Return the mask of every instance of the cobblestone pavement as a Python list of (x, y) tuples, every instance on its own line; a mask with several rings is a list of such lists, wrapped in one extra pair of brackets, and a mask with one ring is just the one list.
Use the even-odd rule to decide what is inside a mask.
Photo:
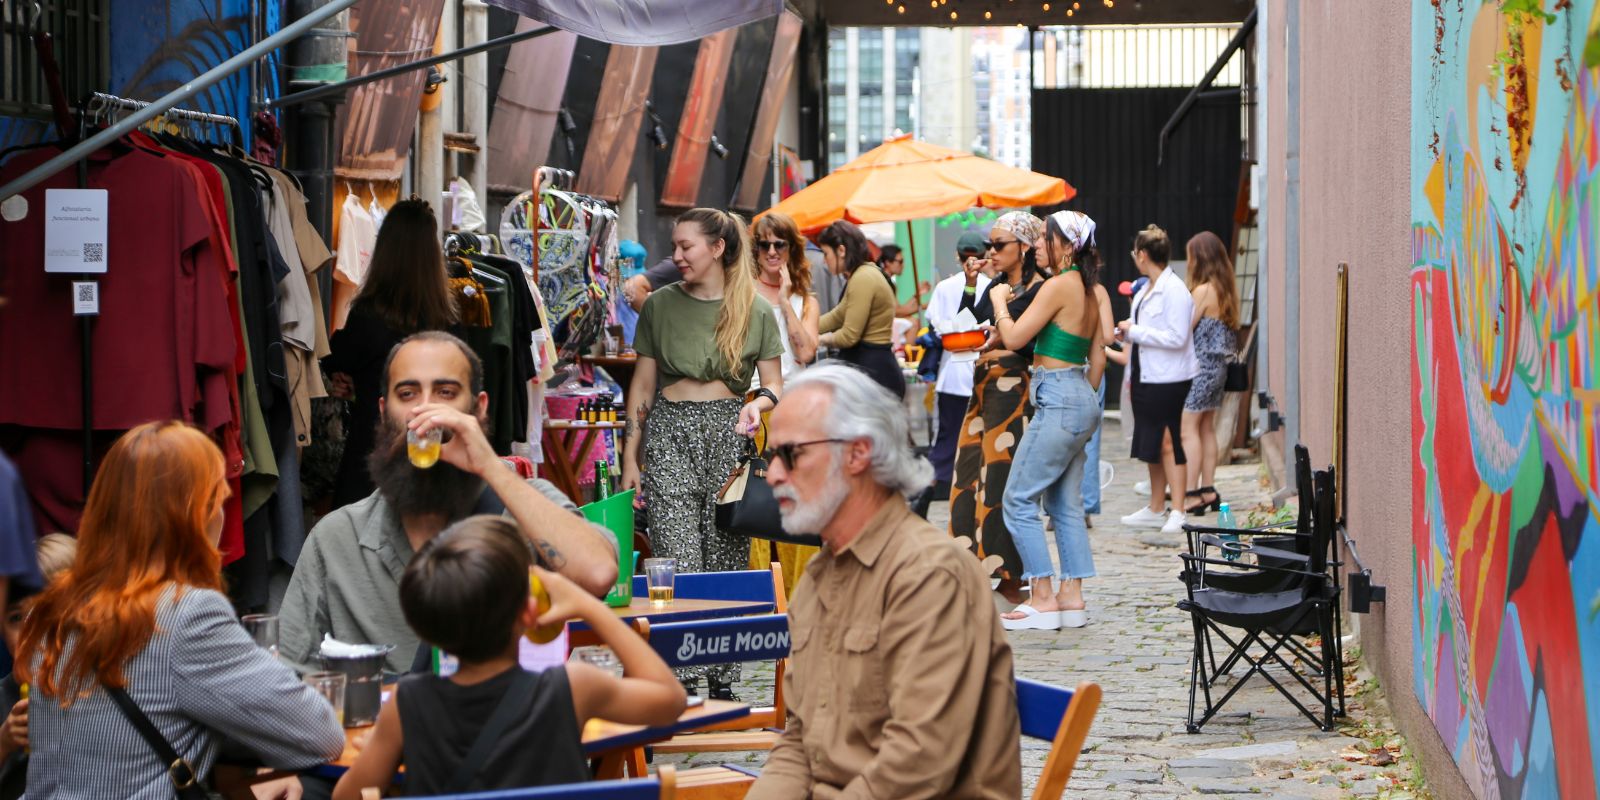
[[(1199, 734), (1185, 733), (1192, 629), (1188, 616), (1173, 605), (1181, 595), (1176, 554), (1183, 537), (1125, 529), (1118, 520), (1146, 501), (1131, 490), (1135, 481), (1145, 478), (1144, 465), (1128, 460), (1115, 416), (1106, 420), (1104, 455), (1117, 469), (1091, 533), (1098, 576), (1085, 584), (1091, 624), (1058, 632), (1023, 631), (1011, 633), (1018, 675), (1061, 685), (1092, 679), (1101, 685), (1105, 697), (1067, 790), (1068, 796), (1114, 799), (1156, 797), (1272, 797), (1284, 800), (1359, 797), (1408, 798), (1426, 795), (1413, 787), (1414, 763), (1392, 728), (1382, 696), (1347, 644), (1348, 716), (1334, 732), (1322, 733), (1259, 677), (1253, 678)], [(1249, 508), (1269, 502), (1255, 463), (1220, 468), (1216, 485), (1241, 518)], [(739, 696), (758, 702), (771, 701), (772, 666), (747, 667)], [(766, 753), (711, 753), (661, 758), (660, 762), (699, 765), (732, 762), (760, 765)], [(1048, 751), (1049, 742), (1023, 739), (1025, 796), (1031, 792)], [(930, 520), (943, 527), (948, 512), (941, 502), (930, 513)], [(995, 594), (998, 609), (1008, 606)]]

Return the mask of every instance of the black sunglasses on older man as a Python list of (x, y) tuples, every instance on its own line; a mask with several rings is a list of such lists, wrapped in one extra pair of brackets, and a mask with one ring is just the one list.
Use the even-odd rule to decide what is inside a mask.
[(789, 242), (782, 240), (763, 240), (757, 242), (757, 250), (767, 250), (775, 252), (783, 252), (787, 250), (789, 246)]
[(830, 438), (803, 442), (775, 445), (767, 449), (762, 456), (770, 464), (781, 460), (784, 464), (786, 469), (793, 470), (802, 449), (811, 445), (823, 443), (841, 443), (851, 441), (847, 439)]

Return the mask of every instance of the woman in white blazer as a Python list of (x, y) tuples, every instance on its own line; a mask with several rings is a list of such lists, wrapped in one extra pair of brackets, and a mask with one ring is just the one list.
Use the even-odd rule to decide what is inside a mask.
[[(1132, 255), (1141, 273), (1150, 281), (1133, 299), (1131, 317), (1117, 324), (1117, 337), (1132, 344), (1129, 368), (1134, 427), (1131, 456), (1147, 464), (1151, 488), (1149, 505), (1121, 519), (1125, 526), (1159, 528), (1166, 533), (1180, 533), (1185, 520), (1184, 503), (1186, 460), (1181, 437), (1183, 406), (1198, 367), (1192, 339), (1192, 297), (1184, 281), (1168, 267), (1171, 244), (1166, 232), (1152, 224), (1136, 236)], [(1165, 503), (1170, 498), (1170, 514), (1166, 513)]]

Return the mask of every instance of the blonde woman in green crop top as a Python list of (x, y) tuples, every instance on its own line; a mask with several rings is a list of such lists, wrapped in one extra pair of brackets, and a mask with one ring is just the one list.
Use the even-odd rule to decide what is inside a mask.
[[(676, 558), (679, 573), (740, 570), (747, 566), (750, 539), (715, 527), (715, 506), (718, 493), (759, 424), (761, 412), (772, 409), (782, 391), (781, 358), (783, 346), (771, 306), (756, 294), (749, 228), (739, 216), (712, 209), (694, 209), (678, 217), (673, 236), (675, 261), (684, 280), (650, 294), (638, 319), (634, 346), (639, 356), (627, 396), (628, 411), (620, 490), (640, 490), (634, 504), (644, 509), (653, 555)], [(738, 675), (737, 666), (680, 670), (679, 677), (691, 688), (706, 674), (712, 698), (731, 699), (731, 685)], [(753, 401), (746, 403), (742, 395), (758, 371), (762, 387)]]
[[(1100, 264), (1094, 241), (1094, 221), (1080, 212), (1060, 211), (1047, 218), (1043, 250), (1052, 275), (1020, 318), (1013, 321), (1006, 307), (1012, 287), (1002, 283), (991, 289), (997, 331), (1005, 348), (1015, 350), (1033, 342), (1034, 354), (1030, 391), (1035, 412), (1014, 456), (1002, 503), (1005, 520), (1023, 561), (1024, 577), (1031, 585), (1031, 599), (1001, 616), (1007, 630), (1081, 627), (1087, 621), (1081, 581), (1096, 574), (1084, 519), (1082, 484), (1086, 465), (1085, 448), (1102, 420), (1097, 391), (1104, 368), (1104, 328), (1093, 290)], [(1041, 513), (1041, 500), (1053, 519), (1062, 583), (1057, 591)]]

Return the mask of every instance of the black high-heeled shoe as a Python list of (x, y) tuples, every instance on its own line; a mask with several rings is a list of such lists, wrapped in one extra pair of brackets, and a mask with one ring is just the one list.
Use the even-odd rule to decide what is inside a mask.
[[(1186, 515), (1202, 515), (1211, 510), (1220, 510), (1222, 498), (1213, 485), (1186, 492), (1186, 497), (1196, 497), (1201, 498), (1201, 502), (1196, 505), (1186, 507), (1185, 511)], [(1207, 494), (1213, 495), (1213, 499), (1208, 501), (1203, 498)]]

